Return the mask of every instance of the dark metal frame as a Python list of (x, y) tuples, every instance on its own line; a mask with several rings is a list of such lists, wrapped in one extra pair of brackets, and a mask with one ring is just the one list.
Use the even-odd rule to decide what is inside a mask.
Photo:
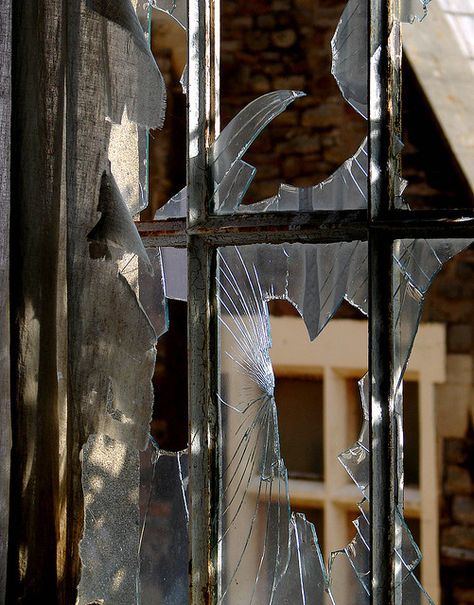
[[(394, 552), (396, 541), (396, 506), (402, 499), (397, 480), (397, 439), (394, 415), (396, 376), (392, 254), (395, 240), (402, 238), (447, 238), (474, 237), (474, 218), (465, 211), (403, 211), (394, 209), (395, 192), (394, 179), (397, 172), (394, 138), (400, 131), (399, 102), (399, 55), (390, 53), (389, 33), (397, 51), (400, 45), (397, 18), (398, 0), (370, 0), (369, 21), (370, 42), (368, 50), (369, 72), (369, 198), (368, 211), (323, 211), (292, 213), (238, 214), (230, 216), (215, 216), (209, 210), (212, 188), (207, 153), (219, 130), (218, 102), (219, 0), (189, 0), (188, 173), (188, 218), (138, 224), (139, 230), (147, 247), (167, 246), (186, 247), (188, 251), (188, 332), (190, 431), (190, 604), (195, 605), (215, 605), (218, 597), (218, 520), (219, 498), (217, 394), (218, 381), (217, 328), (215, 286), (215, 249), (220, 246), (288, 242), (322, 243), (340, 241), (366, 240), (369, 244), (369, 335), (371, 474), (372, 604), (377, 605), (394, 605), (400, 601), (396, 588), (396, 567)], [(377, 48), (381, 49), (378, 62), (370, 61)]]

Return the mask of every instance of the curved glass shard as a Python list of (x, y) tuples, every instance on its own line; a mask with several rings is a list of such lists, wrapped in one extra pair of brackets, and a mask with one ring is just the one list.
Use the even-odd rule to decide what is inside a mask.
[(210, 160), (215, 182), (218, 186), (235, 162), (241, 159), (244, 154), (263, 129), (276, 117), (281, 113), (294, 101), (305, 94), (301, 91), (281, 90), (262, 95), (250, 103), (238, 113), (222, 131), (211, 149)]
[(94, 258), (105, 257), (110, 259), (118, 257), (114, 249), (120, 250), (119, 256), (125, 252), (136, 254), (143, 262), (148, 271), (152, 271), (152, 267), (141, 239), (128, 208), (123, 199), (112, 173), (104, 172), (102, 176), (99, 197), (98, 210), (101, 214), (99, 221), (86, 237), (91, 244), (91, 254)]
[[(332, 56), (332, 64), (331, 71), (344, 98), (364, 119), (368, 118), (367, 88), (368, 68), (368, 4), (365, 0), (349, 0), (343, 12), (331, 42)], [(420, 21), (426, 16), (429, 0), (402, 0), (400, 4), (400, 21), (412, 23), (416, 20)]]
[(187, 29), (187, 0), (149, 0), (149, 4), (154, 8), (168, 14), (185, 30)]
[(241, 212), (294, 211), (330, 210), (355, 209), (365, 209), (367, 205), (367, 189), (368, 167), (367, 143), (365, 139), (359, 150), (329, 177), (319, 184), (307, 187), (299, 187), (285, 184), (281, 185), (275, 197), (243, 207), (237, 208)]
[(349, 0), (343, 12), (331, 42), (332, 56), (332, 64), (331, 71), (337, 83), (344, 98), (364, 119), (368, 118), (367, 100), (368, 56), (368, 2), (363, 0)]
[[(255, 169), (241, 159), (244, 154), (263, 129), (276, 117), (286, 109), (288, 105), (305, 94), (298, 91), (288, 91), (282, 90), (263, 95), (250, 103), (234, 117), (219, 135), (210, 152), (210, 168), (214, 181), (214, 189), (213, 202), (216, 213), (233, 211), (240, 203), (255, 173)], [(187, 195), (187, 189), (184, 188), (155, 213), (155, 219), (165, 219), (173, 217), (184, 217), (186, 213)]]

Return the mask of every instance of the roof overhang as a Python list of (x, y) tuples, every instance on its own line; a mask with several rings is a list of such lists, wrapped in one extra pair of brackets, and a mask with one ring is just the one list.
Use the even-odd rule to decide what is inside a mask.
[[(405, 25), (403, 31), (404, 49), (417, 78), (437, 119), (447, 141), (472, 191), (474, 190), (474, 64), (465, 43), (469, 31), (474, 32), (474, 10), (467, 9), (462, 12), (452, 11), (442, 7), (436, 1), (429, 4), (429, 15), (422, 21), (413, 25)], [(453, 5), (453, 1), (448, 2), (444, 0), (441, 5)], [(471, 3), (463, 2), (464, 6), (473, 7)]]

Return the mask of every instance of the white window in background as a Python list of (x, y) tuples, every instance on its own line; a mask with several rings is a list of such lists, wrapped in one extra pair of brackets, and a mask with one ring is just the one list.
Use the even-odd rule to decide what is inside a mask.
[[(272, 343), (271, 355), (276, 378), (276, 399), (278, 411), (282, 454), (289, 472), (292, 510), (306, 513), (308, 519), (315, 523), (327, 559), (329, 552), (345, 546), (356, 533), (350, 522), (358, 516), (357, 503), (362, 499), (359, 491), (338, 461), (336, 456), (355, 442), (360, 427), (361, 414), (357, 383), (367, 370), (367, 322), (355, 320), (332, 320), (314, 342), (310, 342), (303, 322), (298, 316), (271, 317)], [(435, 384), (446, 380), (445, 328), (440, 324), (421, 324), (405, 378), (405, 517), (424, 556), (419, 572), (422, 582), (436, 603), (440, 598), (438, 533), (439, 529), (438, 497), (439, 492), (436, 450)]]

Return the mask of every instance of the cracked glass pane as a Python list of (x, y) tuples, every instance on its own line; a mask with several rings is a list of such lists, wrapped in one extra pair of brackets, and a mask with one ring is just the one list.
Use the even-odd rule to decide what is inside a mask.
[[(354, 155), (346, 160), (336, 171), (323, 181), (310, 186), (301, 187), (283, 183), (274, 197), (248, 205), (241, 205), (244, 197), (258, 169), (244, 161), (242, 157), (264, 128), (295, 99), (305, 93), (290, 91), (276, 91), (262, 96), (249, 104), (234, 117), (218, 137), (211, 149), (211, 169), (214, 176), (214, 190), (211, 206), (216, 213), (316, 210), (364, 209), (367, 205), (367, 141), (363, 141)], [(363, 118), (367, 120), (367, 3), (359, 0), (350, 0), (344, 9), (331, 42), (332, 56), (331, 71), (345, 99)], [(185, 216), (186, 189), (183, 189), (155, 214), (155, 220)], [(402, 19), (412, 22), (425, 16), (427, 2), (423, 0), (406, 0), (402, 5)], [(406, 184), (404, 180), (399, 179), (398, 196), (400, 197)]]
[[(271, 337), (267, 302), (273, 299), (289, 300), (304, 320), (310, 339), (316, 338), (345, 299), (367, 313), (367, 244), (363, 242), (320, 245), (287, 244), (246, 246), (219, 249), (217, 274), (221, 359), (221, 384), (219, 395), (222, 449), (221, 454), (221, 485), (220, 545), (222, 573), (220, 602), (230, 604), (238, 597), (244, 603), (288, 602), (288, 594), (292, 594), (293, 602), (320, 603), (325, 592), (334, 603), (353, 603), (354, 594), (358, 595), (358, 604), (370, 601), (370, 544), (369, 497), (368, 382), (367, 375), (359, 381), (363, 422), (358, 440), (339, 456), (339, 460), (360, 492), (359, 517), (353, 521), (353, 540), (332, 552), (326, 568), (317, 537), (318, 529), (291, 508), (287, 471), (281, 452), (277, 406), (274, 394), (275, 380), (270, 357)], [(395, 293), (397, 347), (400, 363), (396, 412), (401, 423), (401, 394), (402, 380), (418, 327), (426, 292), (444, 263), (469, 244), (468, 240), (406, 240), (395, 246), (393, 261), (399, 286)], [(432, 602), (417, 577), (421, 554), (403, 518), (401, 504), (396, 522), (397, 529), (398, 590), (403, 603)], [(308, 577), (316, 583), (308, 591)], [(305, 532), (298, 533), (298, 521)]]
[(359, 257), (354, 253), (360, 242), (325, 245), (259, 245), (220, 249), (218, 253), (218, 291), (221, 353), (221, 388), (219, 394), (222, 441), (222, 493), (220, 529), (223, 574), (221, 588), (220, 602), (271, 603), (321, 603), (325, 594), (332, 600), (328, 574), (317, 536), (318, 528), (307, 521), (304, 515), (291, 511), (287, 471), (280, 450), (277, 407), (274, 395), (275, 380), (270, 357), (271, 338), (267, 302), (275, 298), (290, 301), (302, 316), (311, 339), (315, 338), (328, 322), (342, 302), (347, 291), (352, 287), (353, 261)]
[[(316, 604), (326, 600), (333, 603), (369, 603), (370, 590), (368, 376), (359, 381), (363, 422), (358, 440), (338, 457), (360, 493), (359, 517), (352, 521), (354, 539), (333, 551), (326, 565), (318, 537), (319, 529), (291, 506), (287, 470), (281, 453), (274, 374), (270, 357), (271, 339), (268, 302), (277, 298), (291, 302), (303, 319), (310, 339), (316, 339), (345, 300), (367, 314), (367, 244), (360, 241), (321, 245), (285, 244), (221, 248), (218, 252), (217, 289), (221, 353), (220, 363), (219, 414), (221, 437), (221, 505), (219, 519), (220, 603)], [(185, 604), (187, 600), (187, 537), (189, 518), (187, 503), (187, 450), (169, 451), (153, 435), (144, 439), (145, 404), (137, 418), (134, 389), (111, 369), (101, 399), (106, 419), (97, 434), (91, 434), (83, 450), (83, 486), (85, 497), (85, 532), (81, 547), (83, 575), (79, 589), (79, 603), (98, 601)], [(222, 132), (210, 152), (214, 189), (212, 200), (216, 213), (310, 210), (365, 209), (367, 202), (367, 157), (366, 142), (326, 180), (314, 186), (299, 187), (282, 184), (277, 195), (247, 208), (241, 204), (256, 169), (241, 158), (265, 126), (304, 93), (296, 91), (278, 91), (261, 96), (243, 109)], [(147, 254), (136, 232), (130, 229), (129, 213), (143, 206), (124, 175), (128, 167), (117, 167), (121, 158), (112, 158), (111, 170), (103, 172), (99, 202), (100, 220), (87, 235), (97, 258), (115, 259), (124, 252), (132, 256), (121, 270), (123, 288), (137, 284), (141, 302), (158, 337), (168, 329), (164, 299), (187, 300), (186, 250), (166, 248)], [(401, 418), (401, 385), (428, 288), (442, 264), (471, 242), (466, 241), (404, 240), (395, 245), (394, 262), (397, 284), (394, 324), (399, 335), (396, 352), (400, 359), (396, 414)], [(367, 101), (365, 47), (367, 35), (364, 3), (350, 1), (333, 38), (333, 72), (344, 98), (365, 118)], [(415, 573), (422, 556), (400, 512), (397, 521), (398, 586), (403, 603), (430, 602)], [(110, 13), (110, 3), (89, 0), (88, 5), (124, 31), (144, 57), (143, 40), (129, 11)], [(156, 219), (186, 215), (187, 192), (184, 188), (156, 213)], [(118, 114), (127, 127), (125, 107), (140, 125), (135, 104), (111, 98), (109, 111), (112, 122)], [(184, 3), (155, 1), (153, 5), (172, 16), (184, 27)], [(426, 3), (405, 3), (407, 20), (422, 16)], [(146, 382), (147, 376), (138, 373), (136, 358), (137, 381)], [(146, 117), (145, 124), (159, 123), (156, 117)], [(124, 352), (132, 358), (135, 341)], [(121, 556), (109, 557), (118, 548)]]
[[(217, 213), (316, 210), (364, 209), (367, 205), (367, 177), (368, 169), (366, 140), (362, 141), (359, 149), (334, 172), (320, 183), (303, 187), (282, 183), (274, 197), (248, 205), (242, 205), (243, 199), (258, 169), (244, 161), (242, 157), (264, 128), (296, 98), (305, 93), (292, 91), (276, 91), (262, 96), (250, 103), (233, 118), (218, 137), (211, 149), (210, 167), (214, 177), (214, 190), (210, 206)], [(363, 118), (367, 120), (367, 3), (359, 0), (349, 0), (342, 14), (331, 43), (332, 55), (332, 73), (344, 98)], [(159, 219), (184, 216), (186, 191), (182, 190), (172, 201), (157, 212), (154, 218)], [(422, 0), (407, 1), (402, 8), (403, 18), (409, 21), (420, 20), (426, 11), (426, 3)], [(402, 195), (406, 182), (398, 177), (398, 198)]]
[[(361, 516), (353, 522), (354, 540), (333, 553), (326, 567), (314, 527), (296, 512), (291, 512), (287, 472), (281, 456), (278, 429), (277, 407), (274, 398), (274, 378), (269, 353), (271, 342), (267, 302), (272, 299), (289, 300), (301, 314), (311, 339), (319, 334), (345, 298), (363, 312), (367, 313), (367, 244), (363, 242), (321, 245), (259, 245), (220, 249), (218, 255), (218, 295), (221, 332), (221, 387), (219, 393), (222, 440), (226, 445), (222, 451), (220, 552), (222, 557), (221, 602), (231, 603), (236, 594), (245, 602), (288, 602), (289, 594), (303, 603), (320, 602), (324, 592), (337, 603), (351, 603), (346, 594), (359, 594), (359, 603), (368, 602), (369, 502), (368, 384), (366, 375), (360, 382), (363, 423), (358, 441), (340, 455), (339, 459), (364, 498), (360, 506)], [(425, 295), (432, 281), (445, 262), (468, 245), (471, 240), (404, 240), (394, 247), (394, 263), (400, 284), (397, 293), (396, 329), (399, 333), (400, 384), (418, 326)], [(416, 574), (421, 555), (400, 513), (399, 518), (399, 545), (396, 550), (403, 603), (431, 602)], [(185, 273), (186, 251), (175, 249), (163, 281), (173, 281), (172, 272)], [(174, 297), (186, 299), (185, 283), (174, 289)]]
[[(214, 190), (210, 205), (216, 213), (313, 210), (364, 209), (367, 204), (367, 158), (366, 141), (362, 141), (356, 153), (345, 161), (336, 171), (321, 182), (303, 187), (282, 183), (276, 196), (251, 205), (240, 205), (258, 169), (244, 161), (242, 157), (264, 128), (296, 99), (305, 93), (298, 91), (285, 91), (281, 90), (265, 94), (251, 102), (234, 117), (220, 134), (211, 149), (210, 167), (214, 177)], [(366, 6), (351, 0), (343, 13), (332, 43), (333, 57), (332, 71), (344, 97), (366, 119), (367, 92), (366, 43), (367, 36)], [(183, 189), (155, 213), (155, 219), (160, 220), (185, 216), (186, 189)]]

